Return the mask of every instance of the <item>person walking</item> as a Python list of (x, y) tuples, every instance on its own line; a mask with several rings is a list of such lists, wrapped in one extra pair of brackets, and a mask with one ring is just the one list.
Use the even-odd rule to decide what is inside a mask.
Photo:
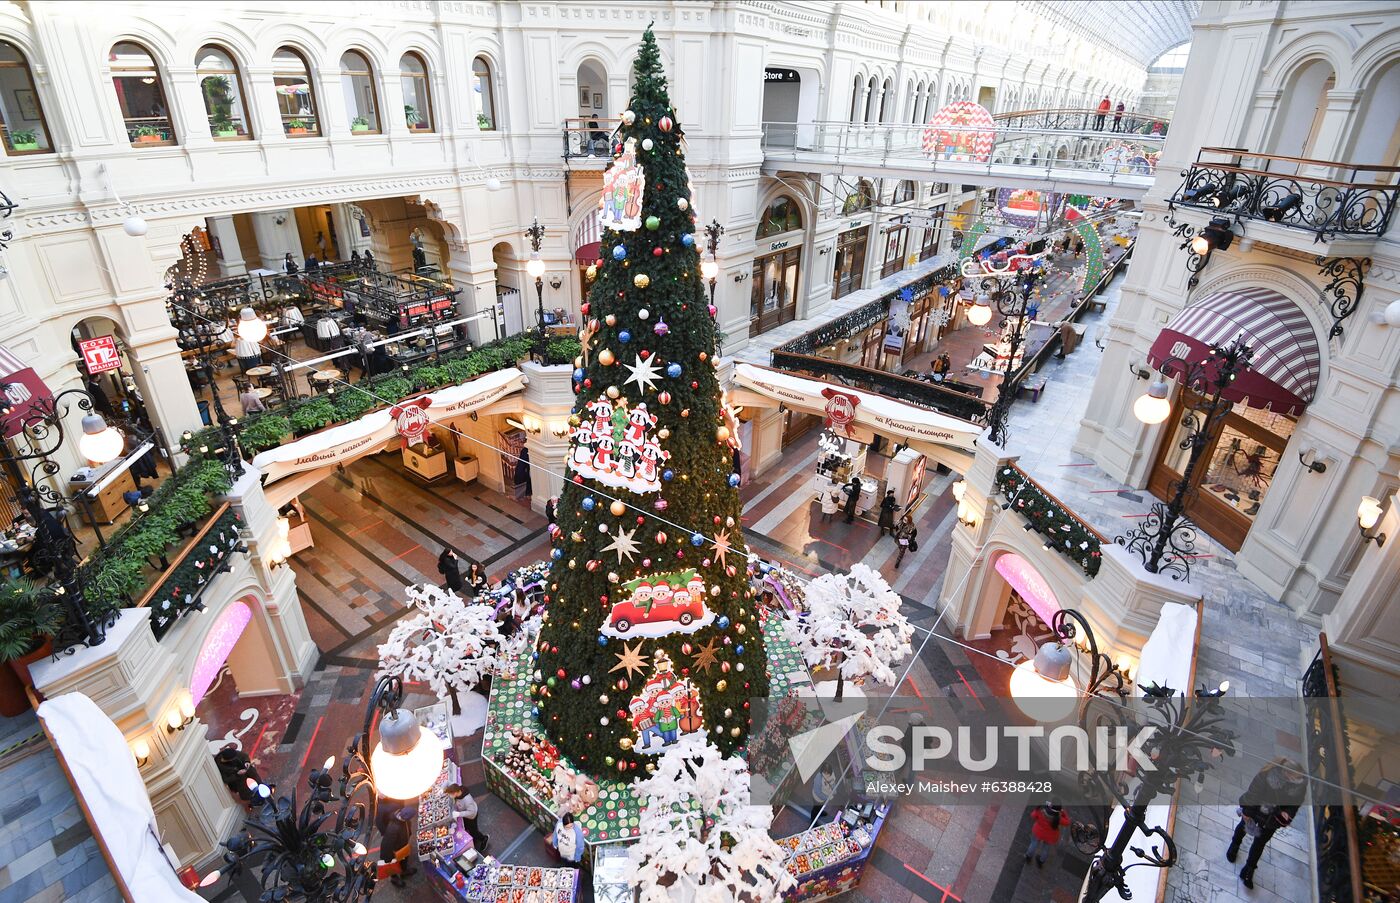
[(389, 875), (393, 884), (401, 888), (404, 884), (403, 878), (417, 872), (412, 863), (411, 822), (418, 812), (411, 807), (405, 807), (398, 810), (382, 831), (379, 856), (379, 873)]
[(448, 784), (444, 789), (445, 794), (453, 800), (452, 813), (454, 817), (460, 819), (468, 835), (472, 838), (473, 847), (480, 855), (485, 855), (489, 845), (489, 837), (481, 833), (477, 822), (479, 811), (477, 803), (470, 791), (459, 783)]
[(1235, 862), (1245, 835), (1254, 837), (1239, 877), (1247, 889), (1253, 889), (1253, 876), (1264, 849), (1275, 832), (1291, 824), (1305, 796), (1308, 781), (1301, 767), (1291, 759), (1281, 757), (1263, 766), (1239, 800), (1239, 820), (1226, 853), (1226, 859), (1231, 863)]
[(895, 534), (899, 549), (895, 564), (896, 570), (901, 566), (903, 558), (908, 551), (917, 551), (917, 530), (911, 514), (907, 513), (902, 516)]
[(551, 843), (564, 861), (576, 864), (580, 862), (585, 847), (582, 827), (576, 822), (572, 813), (565, 812), (556, 824), (554, 831), (551, 837)]
[(1121, 122), (1124, 114), (1125, 108), (1124, 103), (1120, 100), (1117, 104), (1114, 110), (1115, 114), (1113, 120), (1112, 131), (1116, 132), (1120, 131)]
[(885, 534), (895, 535), (895, 516), (899, 506), (893, 489), (888, 489), (880, 504), (880, 510), (878, 518), (879, 534), (882, 538)]
[(1098, 105), (1095, 120), (1094, 131), (1102, 131), (1104, 127), (1107, 114), (1112, 107), (1110, 99), (1106, 94)]
[(1031, 815), (1032, 825), (1032, 837), (1025, 856), (1025, 861), (1029, 862), (1034, 854), (1038, 867), (1043, 867), (1049, 854), (1059, 842), (1063, 828), (1069, 821), (1068, 817), (1060, 806), (1052, 802), (1033, 810)]
[(862, 490), (862, 485), (858, 476), (853, 476), (850, 482), (845, 486), (846, 498), (844, 508), (846, 525), (853, 523)]
[(951, 362), (948, 353), (941, 353), (932, 363), (932, 373), (933, 381), (939, 383), (943, 382), (946, 378), (951, 369)]
[(445, 588), (457, 594), (461, 594), (464, 584), (460, 569), (460, 560), (454, 550), (446, 547), (441, 553), (438, 560), (437, 568), (444, 578)]
[(823, 523), (829, 522), (839, 509), (840, 505), (838, 496), (835, 490), (820, 492), (819, 500), (821, 511), (821, 519)]

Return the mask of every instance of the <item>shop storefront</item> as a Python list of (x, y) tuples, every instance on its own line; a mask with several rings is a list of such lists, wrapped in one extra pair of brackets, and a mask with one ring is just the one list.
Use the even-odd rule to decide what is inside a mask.
[(769, 253), (754, 259), (752, 275), (750, 336), (756, 335), (797, 318), (797, 296), (802, 248), (790, 246), (795, 243), (800, 244), (800, 237), (769, 242), (767, 246)]
[(881, 271), (881, 278), (886, 277), (903, 270), (905, 262), (905, 251), (909, 236), (909, 227), (902, 222), (888, 227), (885, 233), (885, 242), (883, 260)]
[(839, 298), (862, 288), (866, 261), (869, 227), (858, 222), (852, 222), (848, 230), (839, 234), (836, 245), (833, 281), (833, 298)]
[[(1229, 550), (1238, 551), (1255, 520), (1299, 417), (1315, 394), (1320, 376), (1321, 354), (1318, 339), (1306, 315), (1289, 299), (1267, 288), (1248, 287), (1206, 294), (1175, 315), (1163, 329), (1149, 351), (1148, 361), (1169, 377), (1180, 378), (1183, 361), (1210, 374), (1211, 347), (1225, 345), (1242, 335), (1253, 353), (1249, 364), (1221, 394), (1234, 404), (1218, 427), (1209, 430), (1210, 438), (1194, 470), (1186, 499), (1186, 515)], [(1160, 499), (1170, 499), (1188, 467), (1190, 443), (1185, 440), (1202, 415), (1192, 413), (1209, 402), (1188, 389), (1180, 393), (1164, 426), (1147, 489)]]
[(930, 224), (923, 229), (923, 235), (918, 257), (920, 261), (926, 260), (936, 256), (944, 222), (945, 208), (941, 206), (932, 212)]

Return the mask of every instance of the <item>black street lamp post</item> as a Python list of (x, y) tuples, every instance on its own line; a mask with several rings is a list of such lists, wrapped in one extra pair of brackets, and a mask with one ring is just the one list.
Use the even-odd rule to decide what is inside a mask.
[[(1120, 773), (1103, 767), (1080, 771), (1078, 779), (1083, 791), (1096, 791), (1114, 802), (1095, 811), (1096, 822), (1078, 821), (1071, 826), (1072, 839), (1084, 852), (1096, 854), (1080, 902), (1095, 903), (1116, 889), (1123, 900), (1132, 898), (1124, 877), (1129, 868), (1144, 866), (1168, 869), (1178, 860), (1173, 836), (1162, 826), (1148, 823), (1148, 807), (1160, 794), (1170, 791), (1180, 777), (1198, 778), (1221, 756), (1234, 754), (1235, 733), (1224, 727), (1220, 699), (1228, 689), (1227, 683), (1212, 691), (1199, 688), (1191, 698), (1155, 684), (1139, 688), (1143, 696), (1130, 706), (1127, 676), (1098, 645), (1088, 621), (1075, 610), (1060, 610), (1050, 621), (1054, 639), (1039, 648), (1031, 666), (1038, 679), (1060, 684), (1071, 682), (1074, 654), (1088, 658), (1088, 678), (1082, 689), (1076, 689), (1079, 728), (1084, 731), (1115, 725), (1154, 729), (1140, 747), (1155, 767), (1137, 771), (1135, 788), (1127, 785)], [(1018, 694), (1018, 677), (1012, 677), (1012, 693), (1025, 712), (1035, 718), (1043, 699), (1040, 689)], [(1105, 842), (1111, 809), (1121, 807), (1125, 819), (1111, 842)], [(1131, 849), (1143, 861), (1125, 864), (1124, 856)]]
[(538, 320), (537, 353), (540, 364), (547, 363), (547, 340), (545, 314), (543, 303), (543, 294), (545, 265), (540, 255), (543, 236), (545, 231), (536, 218), (524, 234), (530, 239), (531, 253), (526, 265), (527, 274), (533, 278), (537, 295), (537, 314)]
[[(1017, 389), (1012, 379), (1017, 354), (1024, 339), (1025, 322), (1032, 294), (1043, 276), (1038, 267), (1013, 275), (1009, 274), (1005, 277), (988, 276), (982, 279), (981, 286), (982, 295), (1001, 317), (999, 326), (1004, 336), (1007, 332), (1008, 354), (996, 400), (988, 411), (989, 438), (993, 443), (1004, 447), (1009, 437), (1009, 414)], [(983, 299), (979, 298), (977, 303), (981, 307)], [(974, 325), (980, 325), (969, 316)]]
[[(52, 397), (35, 399), (18, 418), (25, 428), (16, 438), (24, 447), (0, 443), (0, 463), (13, 484), (18, 499), (36, 528), (32, 559), (37, 571), (52, 574), (51, 589), (68, 615), (54, 643), (55, 651), (63, 652), (80, 645), (96, 646), (105, 641), (105, 631), (115, 619), (115, 610), (95, 618), (87, 611), (86, 589), (75, 537), (64, 521), (68, 499), (46, 481), (60, 472), (60, 464), (51, 457), (64, 444), (66, 432), (64, 421), (72, 405), (83, 412), (79, 453), (88, 460), (103, 465), (120, 457), (125, 439), (95, 411), (92, 397), (85, 389), (68, 389)], [(8, 404), (0, 409), (0, 415), (9, 417), (14, 409)], [(0, 394), (11, 384), (0, 382)]]
[[(260, 900), (269, 903), (349, 903), (369, 898), (375, 889), (377, 869), (368, 852), (371, 828), (376, 824), (379, 796), (408, 791), (412, 799), (430, 787), (442, 768), (442, 751), (437, 737), (420, 728), (412, 713), (401, 708), (404, 694), (401, 679), (389, 675), (378, 679), (367, 703), (361, 730), (352, 740), (342, 761), (338, 784), (332, 773), (334, 758), (328, 758), (322, 768), (312, 770), (308, 777), (309, 796), (299, 807), (296, 793), (275, 799), (267, 785), (249, 786), (264, 802), (246, 819), (243, 831), (226, 841), (225, 870), (232, 877), (253, 865), (259, 869)], [(381, 742), (373, 749), (370, 741), (377, 715)], [(204, 887), (216, 883), (221, 876), (216, 870), (201, 882)], [(332, 813), (330, 806), (338, 802), (338, 809)]]
[[(708, 285), (709, 308), (717, 314), (715, 307), (715, 294), (719, 269), (717, 257), (717, 248), (721, 237), (725, 230), (717, 219), (704, 227), (707, 238), (706, 243), (706, 255), (701, 263), (701, 273)], [(718, 358), (722, 352), (722, 340), (718, 325), (715, 331), (716, 341), (715, 353)]]
[[(1195, 492), (1194, 477), (1206, 450), (1210, 446), (1233, 402), (1223, 396), (1229, 386), (1249, 365), (1253, 352), (1241, 334), (1227, 346), (1213, 346), (1206, 361), (1194, 362), (1181, 358), (1168, 358), (1159, 368), (1164, 374), (1180, 373), (1184, 389), (1203, 399), (1192, 406), (1188, 399), (1182, 422), (1187, 433), (1178, 446), (1190, 454), (1180, 479), (1173, 482), (1171, 500), (1154, 503), (1148, 515), (1132, 530), (1114, 540), (1140, 555), (1147, 570), (1154, 573), (1167, 572), (1175, 579), (1189, 579), (1191, 562), (1195, 554), (1195, 526), (1185, 516), (1185, 507)], [(1134, 411), (1139, 420), (1149, 424), (1161, 423), (1170, 415), (1169, 388), (1164, 380), (1157, 380), (1135, 404)]]

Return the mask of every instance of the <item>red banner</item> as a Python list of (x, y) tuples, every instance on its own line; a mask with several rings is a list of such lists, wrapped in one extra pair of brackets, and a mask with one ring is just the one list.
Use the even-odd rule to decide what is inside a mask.
[(92, 375), (120, 368), (121, 362), (120, 356), (113, 335), (108, 335), (80, 341), (79, 346), (87, 372)]

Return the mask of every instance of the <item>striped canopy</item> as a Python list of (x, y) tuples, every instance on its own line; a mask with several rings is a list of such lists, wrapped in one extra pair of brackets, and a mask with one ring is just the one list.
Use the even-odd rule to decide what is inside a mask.
[(1321, 355), (1317, 337), (1306, 315), (1298, 306), (1274, 290), (1258, 287), (1217, 292), (1197, 299), (1177, 314), (1163, 329), (1149, 351), (1149, 362), (1167, 376), (1180, 377), (1184, 362), (1206, 364), (1211, 347), (1227, 345), (1241, 334), (1253, 352), (1250, 366), (1222, 393), (1227, 399), (1254, 407), (1295, 416), (1301, 413), (1315, 396), (1320, 376)]

